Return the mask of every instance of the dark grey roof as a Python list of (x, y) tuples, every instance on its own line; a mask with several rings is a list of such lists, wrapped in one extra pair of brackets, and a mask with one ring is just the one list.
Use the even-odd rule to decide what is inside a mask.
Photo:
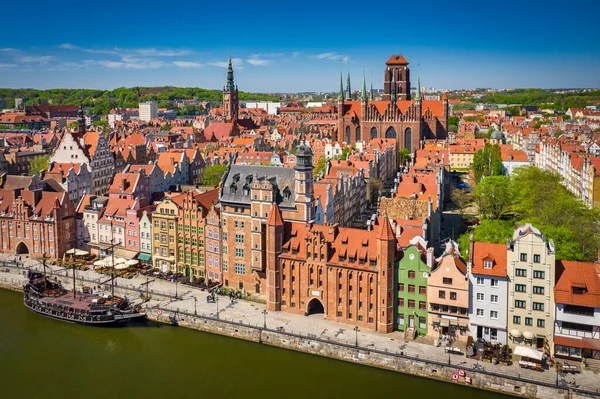
[[(291, 208), (295, 208), (295, 170), (291, 168), (286, 168), (271, 166), (259, 166), (239, 165), (233, 164), (230, 168), (221, 188), (221, 202), (236, 203), (246, 205), (250, 205), (252, 199), (249, 190), (250, 183), (268, 181), (275, 186), (278, 193), (274, 201), (280, 206)], [(289, 190), (289, 195), (287, 199), (284, 198), (284, 191)]]

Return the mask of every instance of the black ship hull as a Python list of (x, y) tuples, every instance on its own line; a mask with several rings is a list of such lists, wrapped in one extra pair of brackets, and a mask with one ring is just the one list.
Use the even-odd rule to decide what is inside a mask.
[(30, 304), (25, 301), (24, 303), (27, 308), (33, 312), (46, 317), (66, 322), (84, 325), (112, 327), (121, 327), (126, 325), (131, 322), (141, 321), (146, 319), (146, 315), (142, 313), (123, 315), (108, 316), (95, 318), (90, 316), (79, 315), (60, 312), (48, 311), (48, 310), (38, 306)]

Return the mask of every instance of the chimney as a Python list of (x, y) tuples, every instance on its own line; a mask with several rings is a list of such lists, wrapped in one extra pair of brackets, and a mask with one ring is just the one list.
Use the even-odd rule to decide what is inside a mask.
[(474, 239), (473, 234), (470, 234), (469, 237), (469, 254), (468, 252), (469, 263), (471, 263), (471, 265), (473, 261), (474, 243)]
[(434, 253), (434, 248), (430, 247), (431, 248), (427, 248), (426, 261), (427, 259), (427, 265), (431, 270), (433, 269)]

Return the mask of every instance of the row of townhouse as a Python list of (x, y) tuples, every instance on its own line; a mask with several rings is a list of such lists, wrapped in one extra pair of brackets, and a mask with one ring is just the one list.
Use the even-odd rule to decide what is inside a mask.
[(538, 229), (528, 224), (518, 228), (506, 245), (471, 241), (467, 263), (460, 257), (456, 244), (449, 242), (444, 253), (439, 259), (433, 259), (433, 251), (422, 238), (416, 236), (404, 250), (396, 269), (396, 328), (412, 339), (417, 335), (427, 335), (438, 340), (467, 341), (469, 337), (515, 346), (524, 346), (556, 356), (574, 360), (589, 359), (600, 359), (600, 263), (556, 261), (553, 240), (547, 240)]
[(577, 197), (587, 206), (591, 208), (596, 208), (600, 207), (600, 158), (594, 156), (586, 151), (579, 143), (568, 141), (565, 136), (558, 139), (551, 139), (541, 142), (535, 155), (535, 166), (541, 169), (551, 171), (556, 173), (563, 178), (562, 183)]

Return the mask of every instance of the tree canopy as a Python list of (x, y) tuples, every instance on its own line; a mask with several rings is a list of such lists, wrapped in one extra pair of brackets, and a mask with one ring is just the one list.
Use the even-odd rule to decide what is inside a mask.
[(472, 167), (476, 183), (479, 182), (485, 177), (492, 176), (498, 176), (503, 174), (503, 169), (500, 146), (497, 144), (492, 145), (488, 143), (486, 143), (483, 149), (479, 150), (474, 154)]
[(324, 155), (323, 155), (318, 158), (318, 159), (314, 168), (313, 173), (314, 177), (318, 177), (320, 174), (325, 175), (326, 169), (327, 161)]
[(480, 208), (480, 212), (488, 215), (497, 220), (501, 217), (511, 204), (510, 181), (509, 176), (489, 176), (480, 181), (475, 190), (475, 197)]
[(31, 159), (29, 162), (29, 173), (31, 176), (36, 175), (40, 175), (40, 171), (47, 170), (50, 158), (50, 155), (43, 155)]
[(204, 170), (204, 179), (203, 181), (204, 185), (218, 186), (221, 181), (223, 176), (227, 169), (227, 165), (216, 164), (207, 166)]

